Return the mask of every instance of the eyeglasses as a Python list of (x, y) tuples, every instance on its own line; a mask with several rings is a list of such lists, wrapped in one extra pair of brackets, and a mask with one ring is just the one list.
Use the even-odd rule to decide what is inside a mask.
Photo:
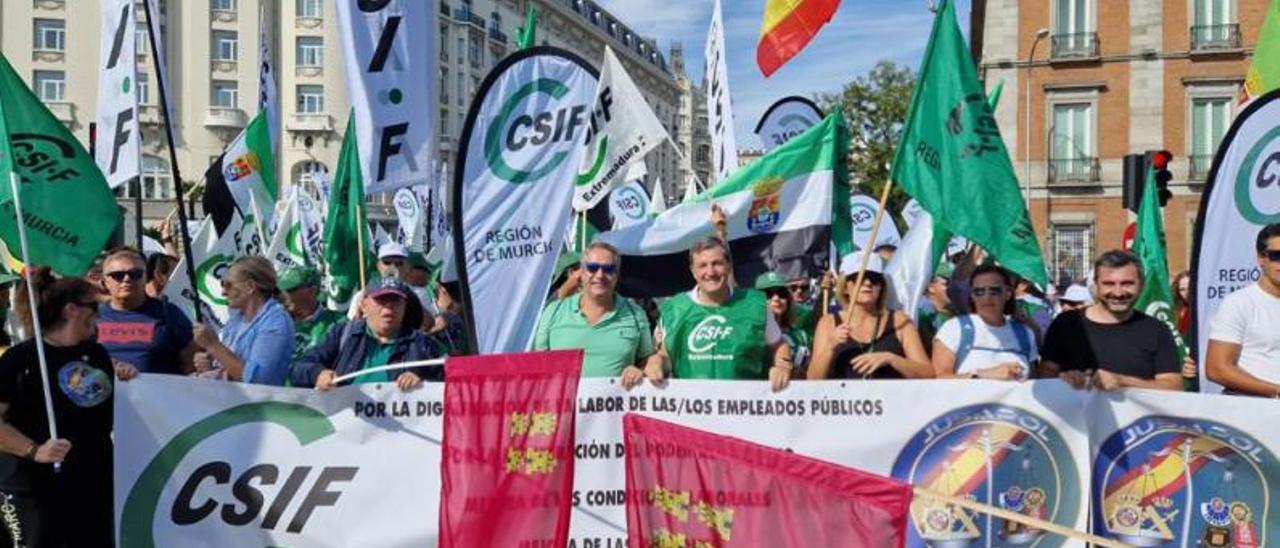
[(1280, 262), (1280, 250), (1276, 249), (1268, 249), (1264, 250), (1264, 254), (1270, 262)]
[(1005, 294), (1006, 288), (1002, 286), (988, 286), (986, 287), (976, 287), (972, 288), (971, 293), (974, 297), (986, 297), (984, 296), (998, 297)]
[(617, 265), (609, 263), (599, 263), (587, 262), (583, 264), (583, 268), (590, 274), (594, 274), (598, 272), (601, 272), (607, 276), (614, 276), (617, 272)]
[(117, 282), (123, 282), (127, 279), (132, 280), (138, 280), (142, 279), (146, 270), (139, 268), (124, 270), (119, 271), (105, 272), (104, 275)]
[(768, 298), (777, 298), (786, 299), (790, 296), (788, 289), (778, 288), (771, 288), (763, 290)]

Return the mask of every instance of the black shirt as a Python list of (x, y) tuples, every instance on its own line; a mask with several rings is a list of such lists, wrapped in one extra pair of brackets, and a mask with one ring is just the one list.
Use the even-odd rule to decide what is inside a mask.
[(1169, 326), (1136, 310), (1129, 319), (1118, 324), (1102, 324), (1089, 320), (1082, 309), (1061, 313), (1049, 326), (1041, 353), (1042, 359), (1058, 364), (1062, 371), (1100, 369), (1148, 380), (1154, 379), (1157, 374), (1181, 372), (1176, 347)]
[[(96, 343), (86, 342), (68, 348), (45, 344), (51, 392), (59, 437), (69, 440), (72, 446), (58, 474), (54, 474), (52, 465), (42, 464), (6, 453), (0, 453), (0, 490), (30, 495), (61, 512), (81, 516), (86, 529), (106, 526), (110, 531), (112, 500), (112, 448), (110, 436), (112, 425), (114, 378), (111, 362), (105, 349)], [(36, 443), (42, 443), (50, 438), (43, 390), (34, 339), (16, 345), (0, 356), (0, 402), (9, 405), (3, 419)]]

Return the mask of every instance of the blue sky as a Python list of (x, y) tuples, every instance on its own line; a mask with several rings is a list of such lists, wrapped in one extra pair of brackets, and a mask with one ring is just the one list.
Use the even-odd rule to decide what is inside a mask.
[[(932, 25), (933, 15), (928, 9), (926, 0), (843, 0), (833, 19), (802, 52), (767, 79), (762, 76), (755, 62), (755, 51), (765, 0), (721, 0), (725, 23), (728, 66), (738, 146), (742, 148), (759, 147), (759, 141), (752, 132), (759, 117), (772, 102), (787, 95), (809, 96), (817, 92), (835, 92), (854, 77), (865, 74), (878, 60), (887, 59), (914, 68), (918, 66)], [(596, 0), (641, 34), (657, 39), (665, 53), (672, 41), (681, 41), (684, 47), (687, 74), (696, 82), (700, 81), (703, 71), (705, 39), (712, 11), (712, 0)], [(967, 37), (971, 0), (957, 0), (956, 12), (961, 27)]]

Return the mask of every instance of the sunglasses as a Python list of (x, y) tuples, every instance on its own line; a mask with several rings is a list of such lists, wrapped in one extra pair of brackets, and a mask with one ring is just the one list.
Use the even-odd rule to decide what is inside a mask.
[(795, 285), (790, 285), (787, 287), (789, 291), (793, 292), (793, 293), (805, 291), (809, 289), (809, 284), (797, 284)]
[(1268, 249), (1263, 251), (1263, 255), (1271, 262), (1280, 262), (1280, 250), (1274, 249)]
[(617, 272), (617, 265), (609, 263), (599, 263), (587, 262), (583, 264), (583, 268), (590, 274), (596, 274), (598, 271), (608, 276), (614, 276)]
[(400, 259), (381, 259), (380, 262), (385, 265), (398, 267), (404, 264), (406, 260)]
[(764, 290), (764, 292), (768, 298), (778, 298), (785, 299), (789, 297), (789, 292), (787, 289), (779, 288), (770, 288)]
[(1005, 294), (1006, 288), (1002, 286), (988, 286), (986, 287), (974, 287), (971, 291), (972, 296), (977, 297), (986, 297), (984, 296), (998, 297)]
[(127, 279), (132, 280), (138, 280), (142, 279), (145, 273), (144, 269), (138, 268), (118, 271), (105, 272), (104, 275), (117, 282), (123, 282)]

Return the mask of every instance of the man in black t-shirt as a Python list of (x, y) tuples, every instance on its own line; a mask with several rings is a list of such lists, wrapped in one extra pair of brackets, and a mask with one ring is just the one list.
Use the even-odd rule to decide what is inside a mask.
[(1164, 323), (1133, 309), (1143, 283), (1142, 267), (1137, 257), (1128, 252), (1113, 250), (1102, 254), (1094, 263), (1094, 305), (1062, 313), (1050, 324), (1041, 353), (1040, 377), (1059, 377), (1078, 389), (1090, 387), (1105, 390), (1124, 388), (1141, 388), (1181, 390), (1182, 386), (1177, 350), (1170, 330)]

